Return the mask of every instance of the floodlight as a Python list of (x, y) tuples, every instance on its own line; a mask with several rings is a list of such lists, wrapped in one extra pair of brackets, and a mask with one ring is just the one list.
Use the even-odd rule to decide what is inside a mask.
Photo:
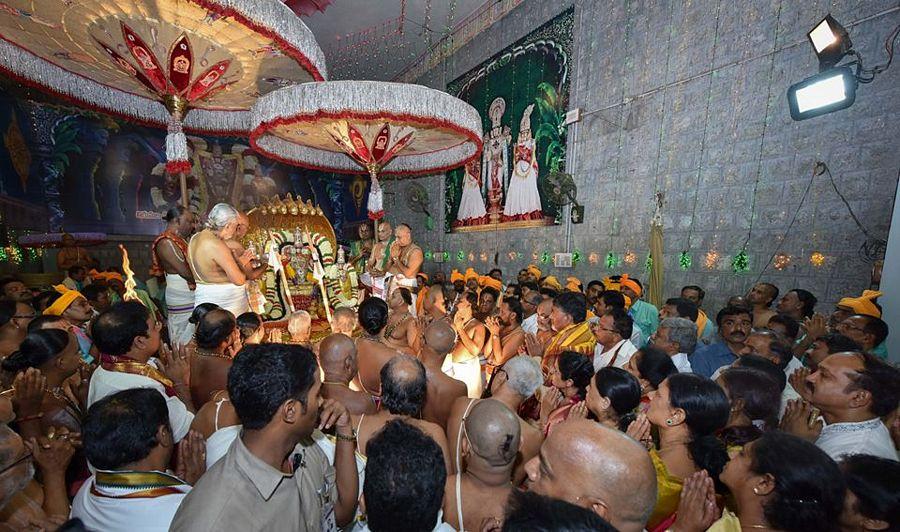
[(788, 89), (787, 93), (791, 117), (795, 120), (802, 120), (847, 108), (854, 103), (858, 81), (853, 71), (848, 67), (840, 67), (827, 70), (793, 85)]
[(807, 34), (820, 63), (820, 72), (836, 65), (853, 47), (847, 30), (836, 21), (829, 13)]

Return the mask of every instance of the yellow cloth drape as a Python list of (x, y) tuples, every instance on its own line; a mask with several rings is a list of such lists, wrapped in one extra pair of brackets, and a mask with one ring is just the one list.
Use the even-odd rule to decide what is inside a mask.
[(665, 301), (663, 281), (663, 274), (664, 260), (663, 229), (661, 223), (657, 224), (654, 219), (651, 225), (649, 245), (650, 255), (652, 262), (650, 274), (649, 291), (649, 299), (652, 304), (658, 308), (661, 308)]

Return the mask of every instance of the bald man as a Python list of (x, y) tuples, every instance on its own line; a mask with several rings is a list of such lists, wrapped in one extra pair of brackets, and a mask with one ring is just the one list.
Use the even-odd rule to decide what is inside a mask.
[(444, 456), (445, 466), (450, 470), (449, 454), (446, 436), (442, 427), (434, 423), (420, 419), (420, 415), (424, 406), (427, 389), (425, 368), (419, 360), (408, 355), (403, 354), (392, 357), (382, 368), (380, 374), (381, 379), (382, 399), (381, 409), (373, 415), (352, 416), (354, 424), (358, 429), (357, 451), (365, 456), (367, 442), (392, 419), (401, 419), (415, 426), (433, 438), (441, 448)]
[(427, 391), (425, 403), (422, 413), (422, 419), (436, 423), (441, 427), (445, 427), (453, 404), (457, 398), (466, 396), (467, 390), (465, 383), (446, 375), (441, 369), (447, 355), (455, 345), (456, 335), (452, 327), (446, 321), (436, 321), (426, 328), (424, 335), (424, 343), (421, 348), (419, 357), (426, 371)]
[(374, 414), (377, 409), (374, 401), (371, 395), (351, 389), (349, 385), (357, 373), (357, 350), (354, 341), (345, 334), (335, 333), (325, 338), (319, 345), (319, 362), (323, 373), (323, 377), (320, 394), (324, 399), (334, 399), (345, 405), (350, 415)]
[(542, 446), (538, 457), (533, 458), (526, 466), (529, 490), (587, 508), (601, 516), (622, 532), (641, 532), (656, 503), (656, 473), (649, 455), (641, 445), (622, 433), (588, 420), (571, 420), (560, 424), (548, 437)]
[[(445, 522), (459, 530), (480, 530), (484, 522), (501, 523), (513, 485), (511, 480), (520, 444), (520, 427), (517, 415), (501, 402), (491, 399), (476, 402), (463, 419), (463, 429), (458, 441), (449, 443), (454, 447), (458, 446), (463, 464), (463, 472), (447, 477), (443, 510)], [(460, 496), (457, 500), (457, 486)]]
[(336, 334), (342, 334), (352, 338), (353, 333), (357, 326), (358, 320), (357, 314), (352, 308), (346, 307), (341, 307), (334, 310), (333, 315), (333, 319), (331, 325), (332, 332)]
[(237, 225), (233, 237), (225, 241), (234, 258), (248, 279), (257, 279), (263, 275), (268, 267), (267, 263), (259, 263), (258, 257), (253, 256), (249, 253), (245, 249), (241, 241), (246, 235), (249, 229), (250, 218), (242, 211), (237, 211)]
[(428, 325), (435, 321), (445, 319), (447, 315), (446, 301), (442, 285), (436, 283), (424, 294), (423, 309), (423, 316), (419, 316), (421, 324)]

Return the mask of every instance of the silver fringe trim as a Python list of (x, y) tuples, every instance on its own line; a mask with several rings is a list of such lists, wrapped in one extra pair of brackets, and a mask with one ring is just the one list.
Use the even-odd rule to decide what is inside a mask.
[[(73, 74), (38, 56), (5, 40), (0, 39), (0, 67), (32, 81), (39, 85), (89, 105), (97, 107), (118, 115), (152, 123), (159, 127), (167, 127), (170, 115), (162, 103), (156, 99), (114, 89), (82, 76)], [(276, 0), (217, 0), (218, 5), (233, 9), (279, 36), (302, 52), (327, 80), (324, 55), (310, 30), (286, 5)], [(191, 109), (184, 119), (184, 127), (189, 130), (212, 133), (223, 132), (243, 133), (249, 131), (249, 110), (217, 110)]]
[[(474, 133), (479, 139), (478, 144), (469, 140), (451, 148), (425, 154), (401, 155), (388, 164), (381, 174), (388, 175), (395, 173), (427, 173), (436, 169), (459, 165), (477, 153), (481, 148), (482, 129), (480, 116), (472, 106), (444, 92), (418, 85), (371, 81), (333, 81), (329, 82), (307, 83), (279, 89), (259, 98), (251, 111), (251, 129), (255, 131), (263, 124), (278, 119), (324, 111), (337, 114), (355, 112), (404, 114), (449, 122)], [(269, 133), (263, 133), (254, 140), (260, 150), (303, 166), (312, 166), (340, 171), (357, 171), (361, 168), (345, 154), (306, 146), (288, 141)]]

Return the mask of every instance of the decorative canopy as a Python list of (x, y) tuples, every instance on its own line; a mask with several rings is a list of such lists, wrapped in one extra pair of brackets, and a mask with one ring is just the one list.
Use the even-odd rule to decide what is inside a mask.
[(482, 147), (481, 118), (473, 107), (444, 92), (417, 85), (369, 81), (336, 81), (320, 83), (309, 83), (280, 89), (260, 98), (252, 110), (250, 143), (256, 150), (272, 158), (312, 169), (345, 173), (357, 173), (362, 168), (368, 171), (372, 179), (368, 204), (369, 217), (376, 221), (384, 216), (382, 191), (378, 182), (378, 175), (402, 176), (434, 173), (461, 166), (479, 157)]
[(334, 81), (323, 83), (307, 83), (280, 89), (260, 98), (252, 110), (250, 140), (255, 149), (273, 158), (308, 168), (345, 173), (358, 173), (361, 166), (369, 170), (372, 164), (380, 175), (393, 176), (422, 175), (458, 167), (480, 155), (482, 143), (481, 119), (473, 107), (444, 92), (417, 85), (370, 81)]
[(181, 130), (182, 121), (188, 130), (216, 134), (246, 134), (249, 124), (247, 110), (260, 95), (289, 84), (326, 79), (324, 57), (311, 32), (286, 5), (277, 0), (15, 0), (0, 0), (0, 70), (21, 81), (76, 103), (142, 123), (158, 126), (168, 125), (170, 133), (181, 137), (167, 140), (167, 158), (185, 162), (168, 171), (186, 171), (186, 147)]

